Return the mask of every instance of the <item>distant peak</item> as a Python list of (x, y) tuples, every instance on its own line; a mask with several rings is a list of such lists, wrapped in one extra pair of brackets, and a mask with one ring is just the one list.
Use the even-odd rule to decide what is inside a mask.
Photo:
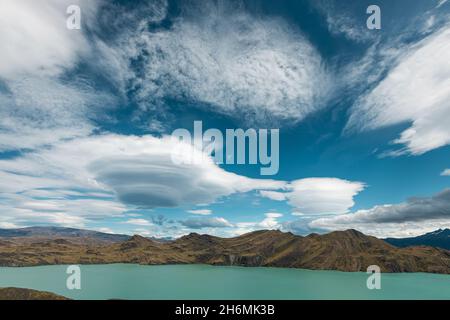
[(151, 240), (140, 235), (134, 234), (136, 235), (134, 235), (127, 241), (132, 242), (150, 242)]
[(446, 228), (444, 229), (439, 229), (435, 231), (433, 231), (427, 234), (432, 235), (448, 234), (450, 234), (450, 229)]

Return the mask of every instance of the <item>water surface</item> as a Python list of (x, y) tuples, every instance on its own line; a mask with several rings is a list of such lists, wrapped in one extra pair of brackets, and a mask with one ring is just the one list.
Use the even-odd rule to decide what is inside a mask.
[(0, 287), (14, 286), (48, 291), (76, 299), (110, 299), (114, 298), (125, 299), (450, 299), (450, 275), (444, 275), (421, 273), (408, 273), (382, 274), (381, 290), (368, 290), (366, 284), (368, 274), (360, 272), (321, 271), (283, 268), (256, 268), (198, 265), (170, 265), (148, 266), (129, 264), (112, 264), (108, 265), (82, 265), (81, 290), (67, 290), (66, 285), (66, 266), (61, 265), (17, 268), (0, 268)]

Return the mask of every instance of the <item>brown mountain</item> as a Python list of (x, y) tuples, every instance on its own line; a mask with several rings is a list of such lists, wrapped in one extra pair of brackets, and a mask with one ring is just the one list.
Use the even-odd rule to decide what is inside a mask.
[(0, 300), (68, 300), (68, 298), (51, 293), (50, 292), (34, 290), (30, 289), (18, 288), (8, 287), (10, 288), (0, 288)]
[(304, 237), (278, 231), (263, 230), (245, 234), (235, 238), (223, 238), (193, 233), (173, 241), (161, 242), (135, 235), (127, 240), (106, 244), (82, 244), (68, 239), (32, 240), (22, 241), (18, 238), (9, 238), (8, 242), (0, 245), (0, 266), (17, 266), (55, 264), (129, 263), (150, 264), (184, 264), (201, 263), (219, 265), (261, 266), (284, 267), (312, 269), (323, 269), (347, 271), (365, 271), (369, 265), (379, 265), (383, 272), (421, 272), (450, 273), (450, 251), (423, 246), (403, 248), (397, 248), (377, 238), (365, 235), (355, 230), (337, 231), (322, 235), (312, 234)]

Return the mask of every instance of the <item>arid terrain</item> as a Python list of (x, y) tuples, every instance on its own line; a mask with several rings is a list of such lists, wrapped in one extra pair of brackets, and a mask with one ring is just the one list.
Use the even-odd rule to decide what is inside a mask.
[(68, 298), (52, 293), (48, 292), (29, 289), (21, 288), (15, 288), (9, 287), (11, 288), (0, 288), (0, 300), (68, 300)]
[(125, 240), (116, 237), (107, 241), (99, 240), (95, 237), (81, 237), (67, 236), (58, 238), (54, 235), (48, 238), (41, 236), (32, 237), (12, 236), (0, 238), (0, 266), (28, 266), (62, 264), (106, 264), (111, 263), (162, 264), (199, 264), (279, 267), (349, 271), (365, 271), (369, 265), (377, 265), (381, 267), (382, 272), (426, 272), (450, 274), (450, 251), (431, 247), (419, 246), (400, 248), (395, 247), (382, 240), (366, 235), (354, 230), (332, 232), (324, 235), (312, 234), (304, 237), (278, 231), (260, 230), (232, 238), (223, 238), (193, 233), (172, 241), (158, 241), (136, 235)]

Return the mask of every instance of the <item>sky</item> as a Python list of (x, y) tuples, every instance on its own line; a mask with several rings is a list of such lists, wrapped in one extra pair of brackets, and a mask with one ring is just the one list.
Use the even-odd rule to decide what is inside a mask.
[[(276, 229), (301, 235), (353, 228), (378, 237), (408, 237), (450, 226), (450, 0), (342, 1), (325, 0), (243, 1), (156, 0), (146, 1), (78, 0), (1, 0), (0, 11), (0, 228), (52, 225), (157, 237), (177, 237), (193, 232), (229, 237), (261, 229)], [(203, 131), (214, 128), (225, 134), (227, 129), (279, 130), (279, 170), (273, 175), (261, 175), (261, 164), (217, 164), (211, 155), (189, 143), (171, 139), (171, 133), (178, 128), (194, 132), (194, 121), (202, 121)], [(368, 29), (366, 8), (375, 3), (380, 9), (381, 29)], [(179, 148), (203, 159), (195, 163), (174, 163), (172, 153)], [(69, 5), (80, 7), (80, 29), (66, 27), (72, 16)]]

